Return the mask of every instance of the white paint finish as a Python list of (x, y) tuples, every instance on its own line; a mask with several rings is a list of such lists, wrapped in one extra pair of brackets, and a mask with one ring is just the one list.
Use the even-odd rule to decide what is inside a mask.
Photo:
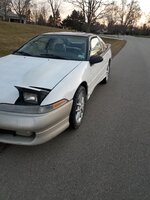
[(57, 102), (58, 100), (66, 98), (66, 99), (71, 100), (73, 97), (75, 93), (75, 92), (80, 84), (81, 83), (84, 81), (87, 81), (87, 76), (89, 76), (89, 72), (90, 66), (88, 61), (82, 61), (74, 70), (59, 83), (55, 89), (51, 91), (49, 95), (46, 97), (42, 103), (42, 105), (45, 105), (50, 104), (54, 102)]
[[(17, 134), (30, 134), (26, 131), (32, 132), (36, 132), (34, 136), (30, 137), (26, 137), (14, 136), (10, 134), (1, 134), (0, 141), (13, 144), (19, 144), (30, 145), (39, 144), (44, 142), (52, 138), (60, 133), (64, 130), (69, 126), (69, 118), (72, 106), (72, 100), (74, 95), (79, 86), (82, 82), (86, 82), (88, 87), (88, 92), (87, 97), (89, 98), (93, 91), (96, 85), (106, 77), (107, 66), (111, 57), (111, 51), (109, 50), (103, 57), (103, 61), (99, 63), (95, 64), (91, 66), (89, 61), (77, 61), (67, 60), (53, 59), (41, 58), (17, 55), (11, 55), (4, 57), (0, 59), (0, 103), (7, 103), (14, 104), (18, 97), (19, 93), (15, 86), (26, 87), (37, 87), (50, 89), (51, 91), (43, 101), (40, 105), (46, 105), (51, 104), (65, 98), (66, 99), (71, 100), (66, 104), (60, 108), (46, 114), (29, 114), (13, 112), (3, 111), (0, 112), (1, 117), (0, 124), (0, 128), (8, 129), (10, 130), (17, 131)], [(56, 111), (57, 115), (54, 115)]]
[(65, 98), (69, 100), (71, 100), (73, 97), (77, 89), (82, 82), (86, 82), (88, 86), (88, 98), (89, 98), (97, 84), (101, 81), (106, 77), (107, 66), (111, 57), (111, 52), (110, 50), (103, 56), (104, 60), (100, 63), (90, 66), (90, 63), (87, 61), (83, 61), (66, 77), (62, 80), (60, 84), (58, 84), (56, 88), (50, 92), (50, 93), (44, 100), (41, 105), (44, 105), (51, 104), (51, 103), (59, 101), (61, 99)]
[(109, 50), (104, 56), (103, 62), (90, 66), (90, 63), (87, 61), (76, 61), (55, 59), (51, 59), (32, 57), (23, 56), (17, 55), (11, 55), (4, 57), (0, 59), (0, 103), (9, 103), (14, 104), (17, 99), (19, 94), (15, 86), (26, 87), (32, 86), (35, 87), (39, 87), (43, 88), (52, 89), (50, 93), (43, 101), (40, 105), (47, 105), (58, 101), (64, 98), (71, 100), (80, 84), (84, 81), (87, 82), (88, 88), (88, 98), (89, 98), (95, 87), (106, 75), (106, 71), (107, 65), (111, 56), (111, 51)]
[(80, 63), (80, 61), (76, 61), (49, 59), (44, 58), (28, 57), (16, 55), (10, 55), (0, 59), (0, 94), (1, 92), (0, 99), (0, 103), (14, 103), (18, 97), (18, 94), (19, 96), (17, 89), (13, 86), (32, 86), (51, 89), (69, 73)]

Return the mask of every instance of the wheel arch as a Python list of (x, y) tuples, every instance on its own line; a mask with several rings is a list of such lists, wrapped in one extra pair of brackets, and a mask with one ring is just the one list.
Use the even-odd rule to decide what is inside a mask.
[(84, 87), (86, 91), (86, 95), (88, 96), (88, 86), (86, 81), (83, 81), (78, 87), (76, 91), (77, 91), (80, 86), (83, 86)]

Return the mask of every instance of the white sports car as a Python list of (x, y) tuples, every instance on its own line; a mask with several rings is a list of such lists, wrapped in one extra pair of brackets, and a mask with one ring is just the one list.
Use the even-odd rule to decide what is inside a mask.
[(70, 126), (75, 129), (79, 127), (82, 121), (84, 115), (86, 102), (89, 98), (97, 84), (101, 82), (107, 83), (109, 74), (111, 59), (111, 49), (109, 44), (105, 44), (101, 38), (94, 34), (71, 32), (72, 33), (62, 32), (58, 33), (46, 33), (35, 37), (21, 47), (10, 55), (0, 58), (0, 142), (7, 143), (25, 145), (34, 145), (46, 142), (60, 133)]

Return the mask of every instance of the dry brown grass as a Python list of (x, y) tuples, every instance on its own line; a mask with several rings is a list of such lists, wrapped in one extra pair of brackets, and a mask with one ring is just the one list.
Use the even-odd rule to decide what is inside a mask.
[(10, 53), (19, 47), (31, 38), (41, 33), (48, 32), (62, 31), (62, 29), (53, 28), (45, 26), (32, 25), (26, 24), (12, 23), (4, 22), (0, 22), (0, 54), (1, 56), (6, 55)]
[(103, 38), (103, 39), (106, 43), (110, 43), (112, 48), (112, 55), (113, 57), (117, 55), (121, 49), (125, 46), (126, 42), (125, 40), (120, 40), (107, 38)]
[[(12, 52), (23, 44), (31, 38), (41, 33), (48, 32), (63, 31), (67, 31), (61, 29), (44, 26), (32, 25), (26, 24), (12, 23), (4, 22), (0, 22), (0, 56), (3, 56), (8, 54)], [(105, 41), (106, 42), (112, 44), (112, 48), (113, 56), (117, 54), (124, 45), (125, 43), (124, 41), (108, 39), (104, 39)]]

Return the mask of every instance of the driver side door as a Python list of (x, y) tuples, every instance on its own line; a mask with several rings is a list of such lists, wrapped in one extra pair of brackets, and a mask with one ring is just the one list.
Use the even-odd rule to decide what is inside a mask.
[[(104, 65), (103, 61), (98, 63), (97, 63), (90, 66), (90, 70), (89, 85), (90, 94), (91, 94), (97, 84), (102, 80), (103, 76), (103, 65)], [(100, 39), (99, 41), (98, 37), (93, 37), (90, 41), (90, 57), (94, 55), (101, 55), (103, 52), (103, 46), (101, 44)]]

